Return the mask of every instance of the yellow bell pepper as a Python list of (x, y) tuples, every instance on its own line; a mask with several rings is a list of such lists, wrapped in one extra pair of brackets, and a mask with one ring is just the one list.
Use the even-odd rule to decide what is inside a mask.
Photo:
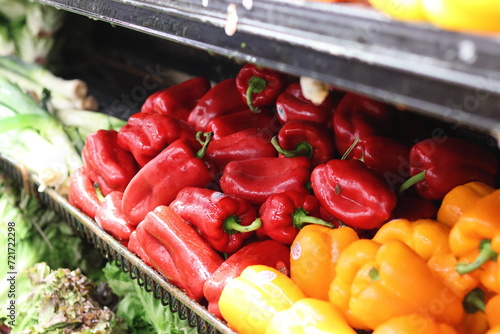
[(458, 262), (455, 256), (451, 253), (444, 254), (440, 253), (433, 256), (426, 263), (435, 276), (440, 278), (444, 284), (454, 292), (461, 301), (465, 296), (479, 285), (479, 278), (470, 274), (464, 274), (462, 275), (457, 272), (455, 268)]
[(253, 265), (244, 269), (239, 276), (229, 281), (222, 291), (219, 302), (220, 312), (230, 327), (241, 334), (261, 334), (265, 333), (268, 325), (274, 315), (278, 312), (289, 308), (297, 301), (306, 297), (298, 286), (287, 276), (274, 268), (263, 265)]
[(415, 314), (411, 314), (390, 319), (377, 327), (371, 334), (418, 334), (422, 333), (429, 334), (457, 334), (456, 330), (448, 324), (438, 323), (430, 318)]
[(500, 32), (500, 7), (497, 0), (477, 0), (473, 1), (469, 0), (422, 0), (426, 16), (429, 22), (438, 27), (449, 30), (465, 32), (484, 33), (496, 33)]
[(500, 292), (500, 269), (498, 253), (500, 252), (500, 217), (499, 213), (500, 203), (500, 190), (497, 190), (492, 193), (476, 201), (473, 206), (463, 213), (451, 230), (449, 241), (451, 250), (454, 255), (462, 261), (457, 264), (456, 270), (461, 274), (471, 273), (481, 268), (481, 271), (485, 271), (486, 267), (490, 268), (488, 276), (485, 279), (484, 272), (480, 273), (481, 277), (481, 281), (489, 281), (495, 292)]
[(267, 327), (266, 334), (295, 334), (312, 333), (319, 334), (323, 333), (350, 334), (356, 334), (356, 331), (348, 325), (341, 312), (330, 302), (312, 298), (306, 298), (298, 301), (289, 309), (276, 313)]
[(496, 295), (490, 299), (487, 303), (485, 308), (485, 312), (488, 323), (491, 328), (499, 327), (500, 329), (500, 295)]
[(334, 229), (323, 226), (311, 224), (303, 227), (295, 238), (291, 246), (290, 273), (291, 279), (299, 286), (306, 296), (324, 300), (328, 300), (328, 293), (330, 284), (335, 276), (335, 268), (339, 255), (346, 246), (359, 238), (356, 232), (351, 228), (346, 226)]
[(374, 329), (389, 319), (409, 314), (416, 314), (429, 317), (436, 321), (455, 326), (460, 323), (464, 315), (461, 300), (438, 278), (434, 276), (423, 259), (413, 250), (401, 241), (397, 240), (389, 241), (381, 245), (372, 240), (359, 240), (366, 243), (352, 242), (341, 254), (337, 264), (336, 276), (330, 288), (330, 301), (343, 311), (349, 324), (355, 328), (366, 329)]
[(369, 3), (375, 8), (382, 12), (383, 12), (396, 19), (404, 21), (425, 21), (426, 19), (424, 8), (421, 0), (369, 0)]
[(470, 207), (479, 199), (493, 192), (496, 189), (482, 182), (470, 182), (466, 184), (458, 186), (451, 190), (443, 199), (437, 214), (437, 220), (451, 228), (456, 222), (462, 213)]
[(399, 219), (390, 221), (382, 226), (377, 232), (373, 238), (373, 240), (383, 244), (391, 240), (400, 240), (419, 254), (423, 259), (427, 260), (432, 256), (436, 254), (442, 254), (450, 252), (448, 240), (450, 229), (446, 226), (432, 219), (422, 219), (412, 222), (406, 219)]
[(500, 326), (496, 326), (494, 327), (489, 329), (485, 334), (500, 334)]

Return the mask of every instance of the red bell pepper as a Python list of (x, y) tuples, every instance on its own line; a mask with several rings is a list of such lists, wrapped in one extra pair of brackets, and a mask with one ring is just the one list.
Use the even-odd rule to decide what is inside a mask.
[(187, 122), (197, 131), (206, 131), (209, 122), (217, 117), (235, 112), (244, 111), (248, 109), (247, 105), (241, 100), (240, 94), (236, 87), (236, 83), (235, 79), (226, 79), (217, 84), (212, 88), (200, 99), (198, 103), (190, 113)]
[(320, 206), (319, 202), (314, 196), (293, 191), (287, 191), (270, 195), (260, 208), (259, 215), (263, 226), (257, 232), (258, 236), (263, 239), (267, 237), (286, 245), (291, 245), (300, 229), (307, 224), (316, 224), (334, 228), (333, 224), (320, 219)]
[(442, 200), (446, 194), (455, 187), (461, 185), (474, 181), (482, 182), (490, 186), (494, 186), (495, 176), (498, 170), (498, 163), (493, 153), (471, 142), (456, 138), (448, 137), (437, 137), (421, 141), (412, 147), (410, 153), (410, 170), (411, 178), (406, 181), (400, 188), (401, 193), (413, 185), (421, 198), (431, 200)]
[(274, 105), (279, 94), (282, 92), (286, 85), (287, 81), (287, 77), (286, 75), (268, 68), (264, 68), (251, 64), (245, 64), (240, 70), (236, 78), (236, 84), (241, 96), (252, 112), (258, 112), (258, 107), (262, 107)]
[(294, 190), (300, 193), (309, 193), (305, 186), (309, 181), (311, 167), (309, 159), (306, 157), (300, 156), (292, 158), (263, 158), (241, 161), (234, 161), (227, 164), (220, 179), (220, 185), (223, 192), (227, 194), (246, 199), (251, 203), (256, 205), (260, 205), (272, 194), (289, 190)]
[(99, 208), (101, 203), (99, 199), (94, 185), (90, 179), (87, 171), (85, 167), (80, 167), (70, 174), (70, 182), (68, 198), (69, 203), (81, 211), (92, 219), (95, 217), (96, 213)]
[(393, 212), (393, 219), (406, 219), (410, 221), (415, 221), (419, 219), (436, 219), (439, 208), (434, 202), (416, 197), (412, 196), (398, 196), (398, 201), (396, 207)]
[(266, 131), (270, 131), (274, 133), (278, 131), (280, 127), (271, 113), (263, 110), (259, 113), (254, 113), (247, 109), (246, 111), (238, 112), (217, 117), (210, 122), (207, 127), (207, 131), (214, 133), (214, 139), (216, 140), (228, 135), (248, 129), (253, 128), (265, 129)]
[(114, 130), (99, 130), (87, 136), (85, 144), (82, 150), (82, 157), (90, 179), (93, 183), (98, 183), (99, 187), (104, 195), (106, 195), (113, 191), (124, 191), (130, 181), (138, 171), (139, 167), (131, 153), (118, 146), (117, 139), (117, 132)]
[(208, 146), (206, 155), (213, 161), (219, 170), (223, 170), (226, 165), (232, 161), (237, 161), (268, 157), (276, 157), (277, 153), (271, 142), (272, 133), (268, 129), (250, 128), (223, 137), (217, 140), (212, 140)]
[(256, 221), (256, 212), (250, 203), (243, 199), (227, 195), (220, 192), (203, 188), (191, 187), (187, 187), (179, 192), (175, 200), (170, 203), (170, 207), (179, 215), (191, 225), (195, 227), (202, 237), (216, 250), (223, 253), (232, 253), (240, 249), (243, 244), (244, 240), (252, 236), (254, 231), (261, 227), (260, 221)]
[(290, 120), (302, 120), (325, 125), (330, 122), (335, 109), (339, 102), (332, 94), (328, 95), (321, 105), (315, 105), (309, 100), (305, 98), (302, 92), (301, 87), (299, 82), (294, 82), (289, 84), (284, 92), (277, 97), (276, 105), (278, 118), (283, 125)]
[(397, 190), (406, 180), (409, 176), (409, 160), (410, 148), (407, 146), (391, 138), (378, 136), (369, 136), (364, 139), (359, 141), (353, 151), (353, 159), (361, 159), (370, 168), (376, 171), (389, 185), (393, 190)]
[(151, 263), (152, 267), (159, 271), (159, 272), (173, 284), (183, 290), (187, 289), (185, 282), (171, 255), (163, 243), (147, 231), (146, 230), (144, 224), (138, 224), (136, 231), (136, 235), (140, 246)]
[(206, 92), (210, 90), (211, 86), (210, 82), (207, 78), (201, 77), (196, 77), (159, 91), (149, 96), (141, 107), (141, 112), (148, 113), (155, 113), (168, 115), (174, 118), (186, 121), (191, 111)]
[(97, 211), (95, 216), (95, 220), (102, 229), (118, 240), (129, 240), (131, 233), (135, 230), (135, 226), (130, 223), (124, 214), (122, 208), (122, 202), (123, 192), (113, 191), (106, 196)]
[(349, 148), (357, 137), (362, 141), (369, 136), (387, 136), (393, 125), (393, 114), (388, 105), (378, 101), (352, 93), (347, 93), (342, 99), (337, 107), (333, 116), (333, 128), (335, 136), (335, 141), (338, 152), (342, 154)]
[(203, 286), (206, 280), (219, 268), (223, 261), (219, 254), (185, 221), (168, 206), (159, 206), (153, 211), (149, 213), (141, 224), (145, 230), (157, 239), (165, 248), (170, 255), (179, 273), (180, 281), (189, 297), (199, 301), (203, 298)]
[(315, 195), (322, 206), (343, 223), (351, 227), (362, 229), (376, 229), (389, 220), (396, 205), (397, 199), (395, 194), (387, 184), (381, 179), (377, 173), (369, 168), (362, 162), (358, 160), (345, 160), (333, 159), (324, 164), (317, 166), (311, 173), (311, 184)]
[(188, 186), (203, 187), (207, 185), (214, 180), (216, 173), (215, 166), (204, 158), (206, 147), (210, 139), (207, 139), (205, 146), (198, 151), (200, 145), (195, 141), (185, 138), (180, 138), (171, 144), (141, 169), (131, 181), (125, 190), (123, 197), (123, 211), (129, 219), (132, 224), (137, 225), (145, 218), (146, 214), (160, 205), (169, 205), (175, 198), (180, 190)]
[(186, 122), (179, 120), (167, 115), (144, 113), (137, 113), (129, 117), (127, 124), (122, 127), (118, 133), (118, 145), (122, 148), (132, 153), (132, 154), (141, 167), (151, 160), (172, 142), (180, 138), (194, 138), (196, 132)]
[(299, 120), (291, 120), (284, 124), (273, 143), (276, 149), (281, 156), (288, 157), (292, 157), (302, 155), (309, 157), (313, 167), (326, 162), (334, 157), (334, 153), (333, 134), (325, 127), (320, 124)]
[(145, 264), (153, 268), (153, 264), (151, 262), (151, 261), (140, 244), (137, 238), (137, 234), (136, 231), (138, 230), (135, 230), (131, 233), (127, 247), (131, 252), (135, 254), (141, 259), (142, 259)]
[(289, 275), (290, 269), (290, 251), (288, 247), (273, 240), (266, 240), (253, 242), (243, 247), (223, 262), (220, 266), (206, 281), (203, 288), (204, 295), (208, 302), (208, 311), (218, 317), (222, 319), (218, 304), (219, 299), (223, 289), (230, 280), (239, 276), (244, 269), (251, 265), (264, 265), (275, 268), (286, 275)]

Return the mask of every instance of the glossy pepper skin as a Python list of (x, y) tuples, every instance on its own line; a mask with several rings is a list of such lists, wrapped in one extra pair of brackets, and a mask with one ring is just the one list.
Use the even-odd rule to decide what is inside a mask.
[(95, 220), (102, 229), (118, 240), (129, 240), (131, 234), (135, 229), (134, 225), (130, 224), (122, 209), (122, 204), (123, 192), (113, 191), (106, 196), (96, 212)]
[(397, 202), (396, 195), (384, 181), (372, 170), (359, 160), (348, 160), (332, 159), (326, 163), (318, 166), (312, 171), (311, 178), (312, 188), (321, 205), (329, 212), (343, 223), (349, 226), (362, 229), (373, 229), (381, 226), (390, 219)]
[(288, 247), (273, 240), (265, 240), (263, 241), (256, 241), (246, 245), (228, 257), (222, 264), (207, 280), (204, 285), (203, 290), (205, 298), (208, 302), (208, 311), (219, 318), (222, 318), (218, 304), (221, 293), (228, 282), (234, 278), (239, 276), (244, 269), (251, 265), (264, 265), (274, 268), (287, 276), (290, 271), (290, 251)]
[(309, 192), (304, 185), (309, 181), (310, 173), (310, 163), (307, 157), (283, 158), (279, 158), (263, 158), (241, 161), (234, 161), (227, 164), (220, 179), (220, 184), (221, 188), (224, 193), (248, 200), (251, 204), (261, 205), (272, 194), (289, 190), (293, 190), (304, 194)]
[(153, 267), (153, 265), (151, 261), (140, 244), (138, 239), (136, 230), (135, 230), (131, 233), (127, 247), (132, 253), (133, 253), (143, 260), (145, 264), (151, 267)]
[(415, 221), (411, 221), (404, 219), (396, 219), (388, 222), (378, 229), (372, 240), (382, 244), (392, 240), (399, 240), (403, 242), (412, 249), (425, 260), (427, 260), (436, 254), (445, 254), (450, 253), (448, 241), (450, 230), (448, 227), (434, 220), (428, 219), (420, 219)]
[(333, 128), (335, 136), (335, 141), (337, 150), (340, 154), (344, 154), (357, 137), (362, 141), (369, 136), (388, 136), (394, 121), (391, 109), (385, 104), (369, 98), (358, 95), (354, 93), (347, 93), (342, 99), (337, 107), (333, 116)]
[(462, 213), (466, 211), (470, 207), (479, 199), (493, 192), (495, 189), (488, 185), (481, 182), (471, 182), (455, 187), (446, 194), (442, 201), (437, 214), (437, 220), (451, 228), (456, 222)]
[(285, 123), (278, 133), (277, 138), (277, 150), (282, 156), (291, 157), (303, 155), (309, 157), (313, 167), (326, 162), (334, 157), (335, 153), (333, 139), (333, 134), (325, 127), (321, 125), (306, 121), (298, 120), (292, 120)]
[(189, 297), (199, 301), (203, 298), (203, 286), (205, 282), (219, 267), (223, 261), (219, 254), (185, 221), (168, 206), (159, 206), (148, 214), (146, 218), (141, 224), (145, 230), (157, 239), (165, 248), (172, 258), (173, 262), (179, 273), (180, 280)]
[(216, 171), (214, 165), (197, 156), (203, 156), (202, 150), (198, 151), (199, 147), (198, 143), (186, 138), (180, 138), (171, 144), (141, 169), (131, 181), (125, 190), (123, 197), (123, 210), (132, 224), (137, 225), (143, 220), (147, 213), (153, 210), (160, 205), (167, 205), (174, 200), (180, 190), (188, 186), (203, 187), (210, 183), (214, 179)]
[(459, 299), (462, 300), (469, 293), (479, 285), (479, 279), (470, 274), (459, 274), (456, 270), (456, 266), (458, 262), (457, 258), (451, 253), (436, 253), (428, 259), (427, 264), (430, 269), (434, 274), (434, 275), (442, 280), (444, 284), (448, 286)]
[(277, 153), (271, 142), (271, 139), (273, 134), (270, 130), (263, 128), (251, 128), (228, 135), (216, 140), (212, 140), (209, 144), (207, 150), (207, 156), (212, 160), (219, 170), (223, 170), (228, 163), (232, 161), (238, 161), (270, 157), (276, 157)]
[(70, 176), (70, 184), (68, 197), (69, 203), (81, 211), (88, 216), (93, 219), (101, 204), (94, 186), (88, 175), (88, 173), (85, 167), (80, 167), (73, 172)]
[(335, 270), (339, 256), (346, 247), (351, 243), (359, 239), (358, 235), (352, 228), (345, 226), (333, 229), (324, 226), (316, 225), (308, 225), (301, 229), (291, 246), (291, 258), (290, 263), (291, 269), (290, 278), (299, 286), (306, 296), (323, 300), (328, 300), (329, 287), (336, 275)]
[[(166, 247), (155, 237), (145, 230), (144, 225), (139, 224), (136, 230), (136, 236), (139, 246), (138, 254), (142, 259), (145, 254), (145, 262), (149, 261), (151, 266), (157, 270), (173, 284), (183, 290), (187, 290), (186, 284), (178, 269)], [(144, 255), (140, 252), (142, 251)]]
[(274, 104), (278, 95), (282, 92), (286, 85), (287, 81), (287, 77), (286, 75), (268, 68), (259, 67), (253, 64), (245, 64), (240, 70), (236, 77), (236, 85), (242, 100), (251, 110), (260, 107), (270, 106)]
[(347, 324), (340, 310), (329, 302), (312, 298), (305, 298), (296, 302), (288, 309), (276, 313), (267, 327), (266, 334), (289, 334), (312, 333), (356, 334), (355, 330)]
[(415, 22), (425, 21), (427, 20), (423, 2), (422, 0), (414, 0), (410, 1), (396, 0), (398, 1), (390, 0), (367, 0), (371, 5), (378, 10), (387, 14), (396, 19), (404, 21)]
[(447, 324), (435, 322), (431, 318), (416, 314), (410, 314), (390, 319), (380, 325), (374, 330), (372, 334), (397, 334), (395, 333), (414, 334), (422, 333), (431, 334), (458, 334), (458, 332), (451, 326)]
[[(364, 329), (375, 329), (389, 319), (410, 314), (416, 314), (424, 316), (431, 316), (434, 321), (456, 326), (460, 323), (464, 315), (462, 303), (444, 283), (432, 274), (425, 261), (414, 251), (401, 241), (393, 240), (381, 245), (373, 240), (363, 239), (354, 242), (347, 246), (341, 254), (337, 263), (336, 276), (330, 287), (330, 301), (342, 309), (352, 327)], [(433, 312), (436, 301), (440, 301), (443, 305), (439, 312)]]
[(257, 230), (257, 234), (261, 239), (269, 238), (287, 245), (291, 245), (299, 232), (306, 224), (318, 224), (333, 228), (333, 224), (327, 222), (319, 218), (320, 216), (320, 205), (318, 201), (314, 196), (294, 191), (285, 191), (270, 195), (262, 205), (259, 210), (259, 217), (262, 227)]
[(167, 115), (180, 120), (187, 121), (189, 115), (191, 111), (202, 97), (206, 93), (210, 90), (211, 86), (210, 82), (207, 78), (201, 77), (196, 77), (159, 91), (149, 96), (141, 107), (141, 112), (148, 113), (155, 113)]
[(180, 138), (194, 138), (195, 134), (194, 130), (185, 122), (166, 115), (151, 113), (137, 113), (129, 117), (126, 125), (121, 128), (118, 133), (118, 145), (122, 148), (132, 153), (135, 159), (141, 167), (151, 160), (172, 142)]
[(409, 170), (408, 163), (410, 152), (409, 147), (391, 138), (379, 136), (370, 136), (359, 141), (353, 151), (353, 159), (362, 159), (365, 164), (370, 168), (374, 170), (390, 185), (391, 189), (396, 190), (404, 183), (409, 176)]
[[(449, 137), (427, 139), (419, 142), (412, 147), (410, 151), (410, 174), (415, 184), (415, 188), (419, 196), (425, 199), (432, 200), (439, 200), (443, 199), (445, 195), (455, 187), (461, 185), (474, 181), (479, 181), (491, 186), (494, 186), (494, 176), (497, 172), (498, 168), (498, 163), (494, 155), (487, 150), (470, 142), (461, 139)], [(407, 188), (407, 181), (401, 188), (403, 189)], [(409, 181), (410, 186), (413, 183)]]
[(500, 317), (499, 319), (500, 311), (500, 294), (493, 296), (487, 303), (485, 308), (485, 312), (489, 326), (492, 328), (496, 328), (500, 327)]
[(85, 145), (82, 150), (82, 157), (90, 179), (93, 182), (98, 184), (103, 194), (106, 195), (113, 191), (118, 191), (123, 192), (132, 178), (134, 177), (139, 168), (134, 158), (130, 153), (119, 146), (117, 142), (117, 131), (113, 130), (99, 130), (86, 137)]
[[(293, 281), (286, 275), (271, 267), (263, 265), (252, 265), (245, 268), (239, 276), (229, 281), (224, 288), (221, 294), (219, 302), (219, 307), (222, 315), (232, 329), (242, 334), (248, 334), (252, 333), (256, 334), (265, 332), (273, 316), (278, 312), (289, 308), (297, 301), (305, 297), (303, 293)], [(244, 304), (239, 301), (245, 300)]]
[[(461, 215), (456, 223), (451, 230), (449, 240), (451, 251), (455, 256), (463, 261), (457, 265), (456, 269), (461, 274), (478, 272), (489, 277), (480, 278), (489, 280), (489, 288), (500, 294), (500, 271), (498, 263), (498, 254), (500, 251), (500, 221), (498, 218), (498, 209), (500, 206), (500, 190), (497, 190), (492, 193), (478, 200), (467, 210)], [(489, 266), (493, 270), (487, 270)]]
[(247, 110), (248, 106), (241, 99), (240, 94), (236, 87), (236, 83), (235, 79), (227, 79), (220, 82), (210, 89), (198, 102), (189, 115), (187, 122), (197, 131), (205, 132), (210, 121), (219, 116)]
[(230, 114), (217, 117), (210, 122), (207, 127), (207, 131), (214, 133), (214, 139), (216, 140), (228, 135), (236, 133), (246, 129), (255, 128), (264, 129), (274, 134), (279, 129), (272, 114), (264, 110), (259, 113), (254, 113), (249, 110), (244, 110), (246, 111), (237, 112)]
[(256, 211), (248, 201), (206, 188), (190, 187), (186, 187), (180, 191), (174, 200), (170, 203), (170, 207), (180, 216), (196, 229), (205, 240), (216, 250), (222, 253), (233, 253), (242, 247), (244, 241), (253, 235), (253, 232), (261, 226), (261, 222), (256, 222)]
[(337, 106), (338, 102), (331, 94), (326, 97), (322, 104), (316, 105), (304, 97), (301, 87), (299, 82), (293, 82), (288, 85), (283, 93), (278, 96), (276, 103), (277, 113), (279, 121), (284, 124), (292, 120), (298, 120), (311, 122), (324, 125), (331, 121), (335, 107)]

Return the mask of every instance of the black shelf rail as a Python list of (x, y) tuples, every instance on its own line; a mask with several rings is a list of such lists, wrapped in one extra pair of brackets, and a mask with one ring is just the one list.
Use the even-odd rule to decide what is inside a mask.
[(247, 62), (253, 62), (298, 76), (309, 76), (331, 84), (339, 88), (360, 93), (436, 118), (476, 129), (500, 138), (500, 37), (489, 38), (439, 30), (427, 25), (408, 24), (394, 21), (368, 8), (344, 4), (329, 4), (289, 0), (242, 0), (235, 2), (224, 0), (35, 0), (42, 3), (117, 25)]

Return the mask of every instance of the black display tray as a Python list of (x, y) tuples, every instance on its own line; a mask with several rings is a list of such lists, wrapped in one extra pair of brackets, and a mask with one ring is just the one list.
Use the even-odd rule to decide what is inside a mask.
[[(443, 120), (472, 127), (500, 138), (500, 45), (498, 37), (483, 37), (440, 30), (424, 24), (408, 24), (391, 20), (369, 8), (344, 4), (329, 4), (304, 1), (248, 0), (233, 2), (226, 0), (95, 0), (35, 0), (42, 3), (107, 22), (232, 58), (255, 63), (295, 75), (314, 77), (340, 88), (360, 93)], [(235, 10), (238, 17), (235, 29), (226, 29), (229, 9)]]
[(37, 176), (32, 174), (16, 161), (0, 153), (0, 170), (16, 182), (22, 185), (43, 203), (61, 215), (81, 236), (98, 250), (107, 261), (113, 261), (145, 290), (150, 292), (181, 319), (187, 319), (190, 326), (196, 327), (198, 333), (207, 334), (221, 333), (226, 334), (235, 334), (235, 332), (228, 328), (224, 322), (210, 314), (206, 308), (190, 298), (182, 291), (167, 281), (160, 273), (148, 266), (119, 242), (99, 227), (96, 222), (71, 205), (64, 196), (49, 188), (42, 192), (37, 191), (39, 184)]

